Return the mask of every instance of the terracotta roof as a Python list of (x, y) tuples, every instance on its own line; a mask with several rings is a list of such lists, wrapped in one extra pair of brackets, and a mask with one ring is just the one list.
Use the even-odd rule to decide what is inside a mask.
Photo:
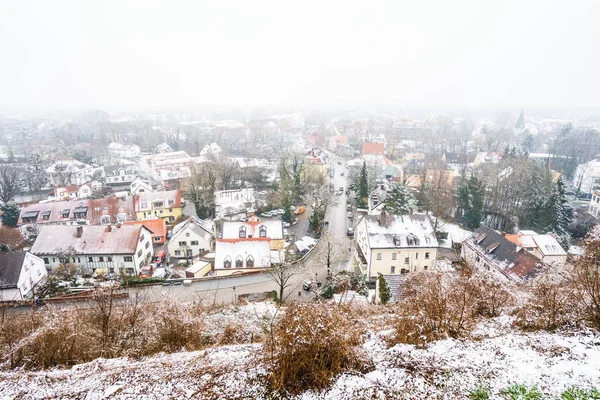
[(363, 146), (363, 155), (371, 154), (372, 155), (383, 155), (384, 153), (384, 144), (382, 143), (364, 143)]
[[(81, 207), (87, 207), (87, 218), (90, 224), (95, 225), (100, 223), (100, 217), (104, 215), (111, 215), (111, 222), (116, 222), (117, 214), (122, 213), (126, 214), (126, 220), (131, 220), (135, 219), (133, 208), (133, 197), (129, 196), (124, 198), (110, 197), (95, 200), (81, 199), (69, 201), (30, 204), (21, 209), (19, 221), (19, 225), (23, 224), (22, 218), (26, 215), (30, 217), (37, 215), (36, 223), (46, 223), (63, 222), (75, 219), (73, 213), (73, 209)], [(69, 210), (68, 218), (63, 218), (61, 213), (65, 210)], [(44, 214), (48, 215), (48, 219), (43, 218)]]
[(142, 225), (152, 232), (154, 236), (158, 236), (165, 237), (167, 232), (166, 222), (160, 218), (156, 218), (158, 219), (153, 219), (137, 221), (129, 221), (124, 223), (124, 225)]

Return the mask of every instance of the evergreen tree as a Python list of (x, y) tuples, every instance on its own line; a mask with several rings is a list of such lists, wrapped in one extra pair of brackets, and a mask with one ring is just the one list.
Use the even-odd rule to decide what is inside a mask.
[(410, 213), (416, 202), (414, 197), (412, 193), (404, 186), (399, 184), (395, 184), (392, 188), (387, 194), (384, 201), (385, 208), (388, 213), (392, 215), (406, 215)]
[(381, 304), (387, 304), (391, 297), (390, 291), (384, 278), (382, 274), (379, 274), (378, 278), (379, 292), (379, 296)]
[(0, 207), (0, 211), (2, 211), (2, 224), (5, 226), (16, 227), (19, 218), (20, 210), (17, 204), (11, 202), (4, 205)]
[(483, 182), (473, 175), (467, 182), (464, 179), (459, 189), (458, 201), (463, 221), (468, 228), (476, 229), (480, 226), (483, 215), (484, 189)]
[(566, 198), (564, 184), (561, 178), (559, 178), (546, 202), (544, 209), (544, 217), (545, 227), (544, 231), (553, 233), (558, 236), (562, 246), (568, 248), (569, 240), (567, 229), (573, 217), (573, 211)]
[(366, 162), (363, 162), (363, 165), (359, 175), (357, 186), (358, 197), (357, 200), (357, 205), (359, 208), (363, 208), (367, 207), (368, 203), (369, 190), (368, 183), (368, 176)]

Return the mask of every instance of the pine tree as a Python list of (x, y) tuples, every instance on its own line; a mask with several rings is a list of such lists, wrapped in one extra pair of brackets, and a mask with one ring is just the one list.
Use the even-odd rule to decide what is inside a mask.
[(359, 208), (363, 208), (367, 207), (368, 201), (369, 192), (368, 183), (368, 176), (366, 162), (364, 162), (360, 173), (358, 182), (357, 187), (358, 195), (357, 204)]
[(20, 213), (20, 209), (18, 205), (14, 203), (10, 202), (0, 207), (0, 211), (2, 211), (2, 224), (5, 226), (13, 227), (17, 226), (18, 221)]
[(546, 202), (544, 209), (545, 232), (551, 232), (558, 236), (562, 246), (568, 248), (569, 238), (567, 229), (573, 217), (573, 211), (566, 198), (564, 184), (561, 178), (559, 178)]
[(473, 175), (468, 181), (464, 180), (463, 181), (459, 189), (459, 207), (461, 211), (463, 221), (468, 228), (476, 229), (480, 226), (483, 215), (484, 187), (483, 182)]
[(415, 199), (413, 195), (406, 187), (402, 185), (396, 184), (392, 188), (387, 194), (384, 201), (385, 208), (387, 213), (394, 215), (406, 215), (410, 213), (416, 203)]
[(379, 296), (381, 304), (387, 304), (391, 297), (390, 291), (384, 278), (382, 274), (379, 274), (378, 278), (379, 292)]

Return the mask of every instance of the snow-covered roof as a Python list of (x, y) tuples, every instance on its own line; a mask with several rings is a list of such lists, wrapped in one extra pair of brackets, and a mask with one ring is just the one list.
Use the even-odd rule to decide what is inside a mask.
[(241, 259), (245, 266), (249, 256), (251, 257), (254, 263), (254, 268), (268, 268), (271, 264), (271, 259), (270, 240), (264, 238), (239, 239), (219, 239), (216, 241), (214, 269), (225, 269), (224, 265), (226, 260), (231, 261), (231, 269), (236, 269), (236, 260)]
[(204, 220), (197, 218), (192, 217), (178, 224), (173, 228), (171, 240), (174, 241), (179, 234), (184, 231), (189, 229), (197, 235), (201, 237), (208, 242), (212, 240), (214, 229), (214, 222), (210, 220)]
[(367, 233), (369, 237), (368, 241), (370, 248), (427, 248), (438, 247), (438, 243), (432, 226), (426, 215), (411, 215), (399, 216), (382, 214), (377, 216), (369, 215), (365, 216), (361, 222), (366, 224)]
[(209, 264), (209, 262), (203, 261), (197, 261), (189, 267), (185, 269), (185, 271), (190, 273), (195, 274), (202, 270), (205, 267)]
[(533, 239), (541, 253), (546, 256), (566, 256), (567, 254), (556, 239), (551, 235), (545, 234), (547, 235), (538, 235), (532, 236)]
[(283, 222), (279, 219), (268, 219), (260, 220), (253, 216), (249, 221), (245, 222), (239, 221), (227, 221), (223, 222), (222, 231), (222, 239), (233, 239), (240, 238), (240, 230), (244, 227), (246, 236), (247, 237), (259, 238), (261, 230), (264, 229), (267, 238), (274, 240), (279, 240), (283, 239)]

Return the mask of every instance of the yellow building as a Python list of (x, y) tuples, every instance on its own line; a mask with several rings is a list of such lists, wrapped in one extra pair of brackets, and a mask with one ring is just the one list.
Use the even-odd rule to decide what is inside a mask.
[(134, 207), (137, 221), (142, 220), (160, 218), (164, 220), (167, 224), (171, 224), (179, 217), (183, 215), (181, 197), (179, 189), (170, 191), (144, 192), (137, 194), (134, 198)]

